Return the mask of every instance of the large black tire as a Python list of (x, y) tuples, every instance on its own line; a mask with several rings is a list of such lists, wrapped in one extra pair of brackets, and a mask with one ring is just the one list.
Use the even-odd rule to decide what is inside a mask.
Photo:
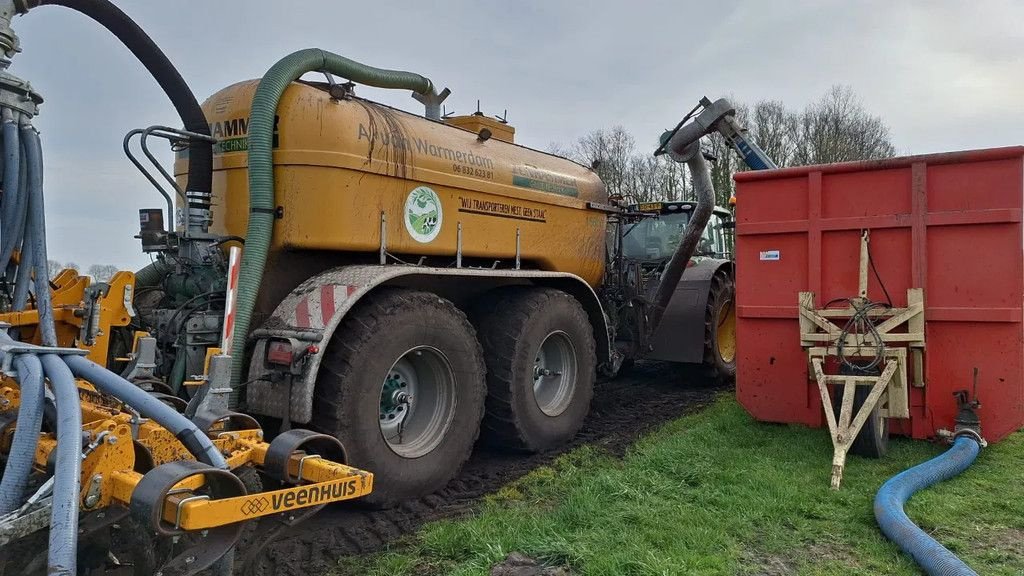
[(733, 280), (727, 271), (721, 270), (712, 277), (705, 313), (704, 342), (702, 372), (711, 384), (725, 384), (735, 381), (736, 369), (735, 289)]
[[(335, 435), (346, 447), (350, 464), (375, 473), (374, 491), (362, 501), (370, 505), (382, 507), (434, 492), (454, 477), (469, 457), (478, 436), (484, 407), (485, 369), (482, 353), (473, 327), (462, 312), (449, 301), (431, 293), (402, 289), (385, 289), (358, 303), (337, 329), (327, 347), (317, 380), (312, 423), (314, 429)], [(398, 432), (398, 444), (385, 440), (383, 393), (392, 380), (400, 360), (417, 356), (438, 359), (435, 363), (453, 383), (451, 411), (442, 414), (432, 402), (440, 402), (438, 394), (413, 399), (406, 415), (430, 414), (424, 438), (433, 437), (437, 440), (403, 447), (403, 432)], [(444, 380), (432, 369), (435, 380)]]
[[(516, 288), (501, 290), (481, 301), (474, 316), (488, 369), (487, 380), (488, 388), (483, 433), (489, 444), (508, 449), (536, 452), (557, 448), (572, 439), (580, 429), (589, 410), (596, 372), (595, 338), (586, 313), (578, 301), (567, 293), (550, 288)], [(552, 366), (565, 366), (560, 370), (552, 370)], [(546, 370), (553, 371), (548, 375), (542, 374)]]
[[(888, 419), (881, 417), (881, 409), (877, 403), (849, 449), (849, 453), (869, 458), (881, 458), (887, 453), (888, 443)], [(870, 393), (870, 386), (857, 385), (854, 390), (853, 409), (854, 415), (861, 409)], [(834, 416), (838, 419), (845, 387), (841, 386), (836, 386), (832, 395)], [(865, 372), (861, 372), (842, 363), (839, 370), (841, 375), (852, 375)], [(867, 373), (876, 376), (880, 374), (880, 370), (876, 368)]]

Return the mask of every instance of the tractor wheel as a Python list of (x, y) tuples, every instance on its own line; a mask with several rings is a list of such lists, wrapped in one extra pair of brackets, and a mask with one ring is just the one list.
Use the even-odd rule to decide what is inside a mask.
[(705, 314), (703, 364), (704, 376), (713, 384), (722, 384), (734, 381), (736, 372), (736, 320), (734, 283), (728, 272), (720, 271), (712, 278)]
[(381, 507), (437, 491), (456, 475), (470, 455), (480, 429), (485, 393), (485, 369), (481, 350), (471, 323), (451, 302), (431, 293), (402, 289), (386, 289), (357, 304), (335, 332), (327, 348), (317, 379), (312, 425), (317, 430), (334, 435), (345, 445), (351, 465), (375, 472), (374, 492), (362, 500), (370, 505)]
[[(880, 401), (874, 408), (849, 449), (849, 453), (869, 458), (881, 458), (887, 453), (888, 443), (888, 419), (881, 416)], [(854, 415), (861, 409), (870, 393), (870, 387), (858, 385), (854, 390), (853, 411)], [(837, 386), (833, 395), (833, 410), (836, 418), (838, 419), (842, 403), (844, 386)], [(840, 367), (840, 375), (851, 375), (862, 373), (842, 363)], [(875, 377), (881, 373), (877, 368), (867, 374)]]
[(495, 297), (486, 299), (483, 313), (474, 315), (488, 368), (488, 392), (483, 432), (489, 443), (502, 448), (535, 452), (559, 447), (571, 440), (581, 428), (592, 400), (596, 366), (595, 339), (586, 312), (575, 298), (559, 290), (543, 288), (517, 288), (500, 291)]

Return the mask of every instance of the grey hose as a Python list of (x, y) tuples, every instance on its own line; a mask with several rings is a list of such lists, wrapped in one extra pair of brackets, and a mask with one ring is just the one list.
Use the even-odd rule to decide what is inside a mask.
[(204, 433), (189, 420), (150, 394), (107, 369), (81, 356), (65, 356), (64, 360), (75, 376), (86, 380), (92, 384), (101, 392), (115, 397), (132, 407), (144, 417), (149, 418), (168, 430), (201, 462), (220, 468), (227, 468), (227, 464), (223, 456)]
[(42, 366), (38, 358), (32, 355), (24, 354), (15, 358), (13, 364), (17, 371), (20, 391), (20, 401), (14, 435), (0, 485), (0, 516), (10, 513), (20, 507), (24, 502), (43, 419), (44, 399), (44, 387)]
[(30, 240), (35, 231), (30, 229), (26, 231), (22, 244), (22, 249), (16, 274), (15, 287), (13, 298), (13, 307), (15, 311), (22, 311), (27, 308), (29, 288), (32, 282), (31, 274), (32, 266), (34, 259), (33, 249), (34, 243)]
[(48, 575), (76, 576), (76, 569), (82, 441), (81, 433), (82, 419), (77, 385), (71, 372), (59, 356), (55, 354), (41, 354), (39, 358), (48, 377), (55, 397), (57, 410), (57, 441), (52, 506), (49, 537)]
[(3, 118), (2, 123), (3, 148), (4, 166), (4, 175), (2, 181), (3, 195), (3, 205), (0, 209), (0, 235), (7, 236), (9, 227), (13, 220), (13, 213), (14, 203), (10, 201), (16, 193), (18, 188), (19, 164), (21, 153), (20, 142), (18, 136), (18, 128), (9, 109), (3, 109), (1, 113)]
[(35, 273), (35, 286), (36, 308), (39, 312), (39, 326), (41, 334), (41, 341), (44, 346), (57, 346), (56, 336), (49, 281), (45, 229), (45, 220), (43, 194), (43, 167), (41, 143), (38, 132), (30, 125), (26, 125), (21, 128), (21, 136), (24, 143), (29, 192), (29, 219), (27, 229), (32, 233), (25, 241), (32, 241), (32, 267)]
[(697, 203), (691, 214), (684, 235), (662, 274), (655, 299), (649, 331), (652, 335), (657, 328), (701, 237), (712, 213), (715, 200), (715, 193), (709, 170), (701, 151), (698, 139), (678, 153), (671, 149), (671, 140), (669, 144), (673, 159), (687, 163), (693, 182)]
[(19, 160), (17, 186), (13, 193), (10, 197), (5, 197), (5, 202), (10, 201), (12, 217), (10, 226), (4, 228), (2, 243), (0, 247), (0, 270), (8, 270), (14, 251), (20, 248), (23, 238), (26, 222), (27, 213), (28, 193), (27, 165), (23, 151)]

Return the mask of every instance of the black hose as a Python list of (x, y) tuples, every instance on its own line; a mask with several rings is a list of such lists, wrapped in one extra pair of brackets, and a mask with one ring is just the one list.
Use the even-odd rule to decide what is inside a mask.
[[(58, 5), (75, 10), (89, 17), (109, 30), (132, 52), (151, 74), (167, 95), (178, 113), (186, 130), (205, 135), (210, 135), (207, 119), (195, 96), (178, 71), (151, 38), (128, 16), (108, 0), (15, 0), (17, 8), (24, 12), (36, 7), (46, 5)], [(186, 190), (204, 193), (211, 192), (213, 147), (210, 141), (190, 141), (189, 168)]]

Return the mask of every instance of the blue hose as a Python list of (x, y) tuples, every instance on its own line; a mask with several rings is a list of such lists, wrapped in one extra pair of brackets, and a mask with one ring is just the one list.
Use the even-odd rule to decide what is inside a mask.
[(978, 576), (975, 572), (955, 555), (927, 534), (911, 521), (904, 511), (904, 504), (916, 492), (939, 482), (956, 476), (972, 464), (980, 451), (980, 443), (971, 436), (962, 435), (957, 437), (951, 448), (939, 456), (900, 473), (886, 481), (875, 496), (874, 509), (876, 520), (885, 536), (913, 558), (929, 576)]
[(18, 374), (18, 381), (21, 395), (14, 435), (8, 457), (0, 483), (0, 517), (19, 508), (25, 500), (29, 477), (31, 472), (43, 418), (44, 404), (44, 390), (43, 369), (37, 356), (27, 354), (16, 357), (13, 362)]
[(115, 397), (136, 410), (143, 416), (153, 420), (171, 432), (200, 461), (211, 466), (227, 470), (228, 465), (223, 456), (207, 435), (192, 422), (147, 392), (107, 369), (81, 356), (64, 356), (64, 361), (75, 375), (91, 383), (101, 392)]
[(57, 346), (57, 342), (48, 273), (48, 259), (46, 246), (43, 189), (43, 162), (40, 138), (38, 132), (30, 125), (26, 125), (21, 128), (21, 138), (24, 143), (28, 182), (29, 198), (28, 224), (32, 233), (32, 268), (35, 272), (34, 279), (36, 306), (39, 316), (39, 330), (41, 334), (41, 341), (44, 346)]
[(16, 197), (19, 184), (20, 164), (22, 153), (18, 127), (15, 121), (11, 118), (9, 113), (4, 113), (5, 117), (0, 128), (3, 140), (2, 150), (5, 170), (2, 182), (2, 188), (4, 192), (4, 200), (3, 205), (0, 209), (0, 223), (4, 235), (11, 234), (8, 229), (13, 221), (13, 209), (15, 204), (9, 200)]
[(45, 372), (50, 381), (57, 408), (57, 426), (56, 463), (54, 479), (48, 550), (48, 576), (76, 576), (80, 483), (82, 452), (82, 416), (77, 384), (70, 370), (57, 354), (39, 354)]

